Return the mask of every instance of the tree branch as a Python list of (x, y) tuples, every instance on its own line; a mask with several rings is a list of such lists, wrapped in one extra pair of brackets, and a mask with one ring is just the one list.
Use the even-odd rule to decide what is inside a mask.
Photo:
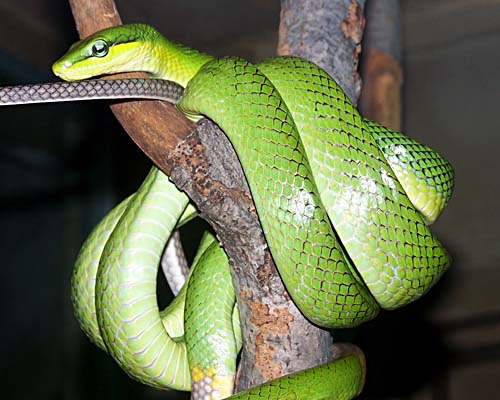
[[(241, 167), (231, 146), (224, 134), (213, 124), (206, 121), (195, 127), (174, 108), (160, 102), (134, 102), (112, 105), (112, 110), (132, 138), (160, 169), (169, 174), (178, 187), (184, 190), (197, 205), (201, 214), (214, 228), (230, 258), (245, 339), (242, 358), (239, 388), (242, 389), (295, 371), (295, 363), (290, 363), (289, 359), (295, 359), (306, 368), (328, 360), (330, 355), (321, 352), (324, 346), (313, 332), (321, 331), (307, 322), (288, 296), (270, 256)], [(82, 0), (70, 0), (80, 36), (86, 36), (95, 31), (121, 22), (113, 2), (109, 0), (90, 1)], [(306, 347), (296, 346), (290, 332), (297, 338), (307, 338)]]
[(357, 102), (361, 88), (361, 82), (358, 72), (358, 64), (365, 21), (363, 12), (365, 0), (282, 0), (280, 31), (278, 47), (278, 55), (296, 55), (312, 61), (324, 69), (335, 79), (355, 105)]
[[(195, 129), (195, 125), (184, 117), (176, 108), (166, 102), (154, 101), (127, 101), (127, 102), (111, 106), (112, 111), (129, 135), (136, 143), (160, 169), (166, 168), (162, 164), (162, 159), (175, 149), (176, 145)], [(99, 30), (112, 26), (122, 24), (114, 0), (99, 0), (95, 1), (81, 0), (69, 0), (79, 35), (83, 38)], [(120, 76), (138, 76), (146, 77), (146, 74), (123, 74)]]
[(380, 1), (369, 2), (366, 10), (368, 21), (365, 37), (363, 44), (364, 48), (362, 70), (364, 83), (360, 101), (360, 110), (365, 117), (399, 131), (401, 127), (401, 87), (403, 80), (403, 73), (401, 65), (400, 20), (400, 0), (378, 0)]
[[(113, 111), (129, 135), (160, 169), (169, 175), (174, 183), (188, 194), (198, 207), (202, 217), (212, 225), (230, 258), (244, 337), (244, 347), (240, 365), (237, 389), (241, 390), (280, 376), (329, 361), (333, 358), (330, 334), (309, 323), (302, 315), (288, 296), (270, 256), (242, 170), (230, 143), (217, 126), (206, 120), (195, 126), (183, 117), (175, 108), (160, 102), (138, 102), (134, 101), (111, 106)], [(69, 0), (81, 37), (103, 28), (121, 23), (114, 1), (108, 0)], [(343, 42), (346, 36), (354, 38), (352, 48), (356, 48), (362, 27), (362, 2), (351, 1), (350, 7), (344, 8), (345, 13), (336, 12), (334, 16), (325, 17), (329, 24), (334, 24), (342, 34), (338, 41)], [(349, 71), (355, 71), (358, 50), (352, 50), (349, 57), (336, 55), (330, 61), (340, 72), (349, 64)], [(287, 41), (287, 26), (282, 21), (280, 43), (288, 43), (288, 52), (297, 54), (295, 46)], [(353, 88), (360, 87), (355, 72), (348, 72), (346, 81), (351, 82)], [(283, 15), (287, 15), (289, 7), (296, 3), (286, 0), (283, 4)], [(303, 21), (302, 29), (307, 30), (316, 24), (313, 20)], [(333, 10), (324, 0), (325, 14)], [(343, 57), (344, 63), (336, 64)], [(349, 3), (344, 0), (335, 3)], [(340, 78), (341, 83), (350, 86)]]

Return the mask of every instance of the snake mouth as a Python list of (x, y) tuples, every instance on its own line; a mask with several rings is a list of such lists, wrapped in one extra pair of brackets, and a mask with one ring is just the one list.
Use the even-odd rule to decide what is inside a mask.
[(96, 74), (90, 74), (86, 72), (84, 68), (74, 68), (75, 64), (70, 61), (66, 61), (62, 62), (57, 61), (57, 62), (53, 64), (52, 69), (53, 72), (56, 76), (65, 81), (78, 81), (90, 78)]
[(52, 70), (55, 75), (61, 79), (67, 81), (75, 81), (87, 79), (92, 77), (97, 75), (88, 69), (90, 68), (85, 68), (85, 65), (81, 65), (81, 63), (75, 62), (64, 57), (56, 61), (52, 66)]
[(74, 64), (68, 60), (62, 61), (64, 60), (57, 60), (52, 66), (52, 70), (55, 75), (60, 78), (64, 80), (69, 80), (69, 77), (67, 76), (67, 72), (70, 67)]

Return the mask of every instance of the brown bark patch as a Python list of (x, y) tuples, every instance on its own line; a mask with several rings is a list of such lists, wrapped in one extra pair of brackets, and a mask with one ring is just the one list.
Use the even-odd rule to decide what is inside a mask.
[(351, 0), (349, 7), (348, 12), (347, 18), (342, 21), (341, 25), (341, 29), (345, 37), (350, 39), (356, 44), (362, 43), (361, 42), (365, 24), (365, 19), (363, 15), (362, 9), (356, 0)]
[(279, 34), (279, 38), (277, 50), (277, 54), (283, 56), (292, 54), (292, 49), (289, 42), (286, 40), (288, 37), (288, 30), (287, 32), (288, 25), (284, 23), (289, 17), (291, 10), (286, 8), (282, 8), (280, 15)]
[(363, 116), (390, 128), (397, 130), (401, 129), (401, 87), (403, 80), (403, 71), (398, 61), (388, 54), (376, 49), (369, 49), (365, 57), (365, 65), (363, 74), (364, 80), (363, 90), (361, 96), (361, 109)]
[(354, 64), (353, 73), (353, 81), (358, 81), (358, 73), (357, 73), (360, 55), (362, 50), (361, 43), (363, 34), (365, 27), (365, 19), (363, 13), (363, 9), (361, 8), (356, 0), (351, 0), (348, 10), (347, 18), (342, 21), (341, 26), (341, 30), (345, 38), (351, 40), (355, 45), (353, 53), (353, 60)]
[(278, 344), (275, 336), (290, 335), (290, 328), (289, 324), (294, 320), (293, 316), (287, 309), (274, 308), (271, 310), (269, 306), (257, 301), (250, 301), (249, 305), (252, 315), (251, 323), (255, 325), (260, 331), (256, 336), (255, 345), (255, 364), (266, 381), (278, 378), (283, 375), (281, 361), (275, 358)]
[(257, 278), (260, 283), (264, 285), (267, 284), (274, 275), (276, 273), (273, 262), (271, 258), (270, 252), (266, 252), (265, 257), (265, 259), (263, 265), (258, 269), (257, 274)]

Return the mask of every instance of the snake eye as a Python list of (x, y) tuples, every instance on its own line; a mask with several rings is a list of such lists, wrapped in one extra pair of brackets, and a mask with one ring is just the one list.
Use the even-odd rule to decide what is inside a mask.
[(104, 40), (100, 39), (95, 41), (91, 49), (93, 58), (94, 57), (103, 57), (107, 55), (109, 51), (109, 46), (107, 42)]

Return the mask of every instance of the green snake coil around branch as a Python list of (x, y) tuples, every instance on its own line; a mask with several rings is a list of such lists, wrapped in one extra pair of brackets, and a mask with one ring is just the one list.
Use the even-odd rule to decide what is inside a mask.
[[(336, 82), (317, 65), (296, 57), (274, 58), (256, 65), (235, 57), (219, 59), (168, 41), (150, 26), (134, 24), (107, 29), (76, 43), (52, 68), (63, 80), (79, 80), (115, 72), (146, 71), (156, 78), (174, 81), (186, 89), (180, 99), (178, 91), (168, 98), (191, 119), (210, 118), (222, 128), (230, 140), (243, 167), (270, 251), (287, 289), (302, 313), (313, 323), (326, 328), (354, 327), (375, 317), (380, 308), (393, 309), (408, 304), (426, 293), (450, 265), (449, 255), (428, 227), (438, 216), (452, 194), (453, 171), (449, 163), (432, 150), (403, 135), (362, 118)], [(156, 277), (160, 256), (173, 229), (194, 214), (187, 197), (154, 167), (138, 191), (112, 210), (93, 231), (79, 253), (73, 280), (73, 299), (80, 324), (91, 340), (110, 354), (130, 376), (153, 386), (193, 391), (192, 398), (209, 399), (230, 398), (236, 368), (236, 356), (241, 343), (237, 311), (227, 257), (211, 234), (205, 235), (186, 283), (170, 307), (160, 313), (156, 299)], [(363, 388), (364, 362), (360, 354), (351, 354), (329, 363), (238, 394), (230, 399), (326, 398), (352, 398)]]

